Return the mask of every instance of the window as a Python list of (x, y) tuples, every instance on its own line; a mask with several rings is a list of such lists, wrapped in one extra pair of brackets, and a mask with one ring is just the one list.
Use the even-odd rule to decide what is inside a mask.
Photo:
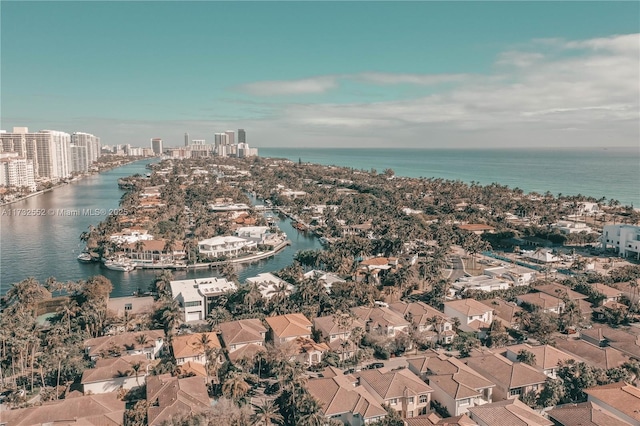
[(469, 399), (471, 398), (467, 398), (465, 399), (461, 399), (459, 402), (459, 406), (465, 406), (470, 405), (471, 400)]
[(510, 390), (510, 396), (518, 396), (522, 394), (522, 388), (515, 388)]
[(414, 397), (410, 397), (409, 396), (408, 401), (409, 404), (413, 404), (414, 402)]
[(428, 399), (427, 395), (420, 395), (419, 399), (419, 403), (422, 404), (427, 403), (428, 401)]
[(125, 311), (131, 311), (132, 309), (132, 304), (130, 303), (126, 303), (124, 307)]
[(408, 411), (407, 413), (407, 417), (410, 418), (414, 416), (413, 411)]
[(397, 402), (397, 398), (394, 398), (389, 401), (390, 405), (396, 405), (398, 401)]
[(201, 306), (202, 302), (203, 301), (188, 301), (190, 302), (185, 302), (184, 306), (186, 307), (190, 307)]

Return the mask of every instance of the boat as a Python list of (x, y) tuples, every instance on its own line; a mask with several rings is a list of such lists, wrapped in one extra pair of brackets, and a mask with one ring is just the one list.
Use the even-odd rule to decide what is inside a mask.
[(93, 260), (92, 256), (88, 253), (86, 252), (84, 252), (77, 256), (77, 260), (81, 262), (88, 263), (93, 261)]
[(128, 261), (124, 260), (108, 260), (103, 264), (107, 269), (125, 272), (129, 272), (134, 270), (136, 266)]

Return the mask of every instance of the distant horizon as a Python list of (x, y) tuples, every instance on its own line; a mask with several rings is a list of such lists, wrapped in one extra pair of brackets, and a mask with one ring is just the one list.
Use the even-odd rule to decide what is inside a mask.
[(597, 147), (610, 140), (617, 146), (637, 147), (640, 136), (640, 34), (638, 2), (154, 2), (31, 2), (5, 1), (1, 3), (2, 52), (0, 89), (2, 93), (2, 127), (14, 123), (35, 129), (80, 130), (98, 135), (105, 145), (126, 144), (145, 146), (152, 137), (161, 137), (167, 147), (183, 145), (185, 131), (194, 139), (213, 140), (214, 133), (245, 128), (249, 146), (382, 148), (400, 142), (404, 148), (452, 149), (525, 148), (543, 142), (550, 147)]

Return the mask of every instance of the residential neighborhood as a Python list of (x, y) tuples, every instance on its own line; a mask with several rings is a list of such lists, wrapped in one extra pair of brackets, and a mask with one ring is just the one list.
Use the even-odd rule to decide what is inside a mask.
[[(91, 263), (112, 262), (158, 271), (149, 286), (125, 297), (112, 297), (112, 283), (101, 275), (76, 283), (24, 281), (15, 284), (2, 302), (2, 420), (6, 425), (65, 424), (166, 425), (375, 425), (380, 426), (465, 425), (575, 425), (576, 416), (589, 416), (592, 425), (640, 424), (636, 407), (640, 405), (639, 265), (627, 243), (624, 254), (615, 238), (626, 239), (631, 225), (605, 225), (604, 240), (595, 234), (589, 248), (570, 239), (585, 232), (599, 233), (603, 226), (593, 215), (587, 228), (574, 218), (560, 220), (547, 229), (540, 213), (528, 215), (529, 221), (497, 220), (496, 208), (523, 215), (521, 208), (537, 206), (537, 199), (503, 189), (472, 204), (469, 187), (446, 183), (460, 190), (459, 199), (445, 200), (455, 214), (436, 213), (434, 199), (440, 197), (436, 183), (279, 160), (226, 158), (214, 166), (199, 160), (164, 160), (150, 167), (151, 174), (132, 179), (122, 201), (132, 214), (109, 218), (83, 236)], [(318, 249), (296, 251), (287, 267), (239, 276), (244, 264), (279, 255), (292, 238), (273, 225), (275, 215), (293, 224), (294, 233), (319, 240)], [(544, 201), (561, 217), (570, 217), (566, 204), (550, 196)], [(615, 214), (605, 205), (590, 215)], [(521, 209), (507, 207), (510, 197), (517, 197)], [(59, 416), (60, 409), (73, 414), (73, 421)], [(375, 188), (393, 188), (393, 192), (370, 193)]]

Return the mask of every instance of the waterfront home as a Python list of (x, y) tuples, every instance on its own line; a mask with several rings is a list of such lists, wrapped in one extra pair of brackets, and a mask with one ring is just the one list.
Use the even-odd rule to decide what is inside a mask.
[(228, 292), (233, 292), (238, 289), (235, 283), (224, 278), (213, 277), (201, 278), (171, 281), (170, 286), (173, 298), (178, 301), (184, 312), (184, 322), (190, 322), (204, 320), (209, 312), (209, 304), (216, 298)]
[(47, 402), (32, 407), (10, 410), (4, 410), (0, 412), (0, 424), (9, 426), (54, 425), (120, 425), (124, 422), (125, 403), (116, 392), (92, 395), (79, 396)]
[(153, 296), (127, 296), (125, 297), (110, 297), (107, 303), (107, 310), (116, 316), (121, 318), (127, 316), (133, 317), (139, 315), (149, 314), (152, 312), (155, 301)]
[(85, 350), (90, 359), (95, 361), (100, 357), (105, 356), (144, 355), (148, 359), (155, 359), (158, 355), (164, 344), (164, 330), (146, 330), (138, 332), (128, 332), (111, 336), (106, 336), (88, 339), (84, 343)]
[(290, 294), (294, 291), (295, 287), (287, 282), (276, 276), (271, 273), (261, 273), (254, 277), (250, 277), (245, 280), (246, 284), (253, 284), (257, 285), (262, 297), (269, 300), (273, 295), (277, 293), (279, 288), (283, 286), (286, 288), (286, 293)]
[(432, 399), (446, 408), (451, 415), (457, 416), (468, 412), (469, 408), (490, 403), (492, 399), (492, 392), (495, 384), (465, 364), (459, 359), (442, 354), (430, 353), (428, 355), (410, 358), (408, 361), (410, 372), (421, 372), (420, 377), (424, 379), (433, 390)]
[(355, 224), (347, 225), (343, 223), (341, 224), (342, 232), (342, 236), (344, 237), (348, 236), (353, 235), (364, 237), (371, 237), (371, 231), (373, 227), (371, 222), (373, 221), (369, 220), (365, 222), (360, 224)]
[(200, 413), (210, 408), (211, 406), (205, 382), (202, 378), (197, 376), (182, 378), (173, 377), (169, 374), (154, 376), (149, 376), (147, 380), (146, 395), (146, 399), (148, 403), (147, 416), (147, 424), (150, 426), (159, 426), (174, 417)]
[(222, 203), (210, 204), (208, 209), (213, 212), (232, 212), (245, 211), (250, 209), (249, 205), (242, 203), (226, 203)]
[(509, 302), (496, 298), (492, 299), (481, 300), (480, 302), (493, 310), (493, 317), (501, 322), (505, 328), (518, 329), (520, 324), (517, 322), (518, 313), (524, 311), (515, 302)]
[(549, 345), (532, 346), (528, 344), (519, 344), (517, 345), (508, 346), (504, 356), (510, 360), (516, 362), (519, 354), (522, 351), (526, 351), (532, 353), (535, 357), (533, 367), (548, 376), (555, 379), (557, 376), (557, 372), (561, 363), (568, 360), (573, 359), (572, 355), (568, 353)]
[(467, 365), (497, 386), (493, 390), (492, 397), (494, 401), (506, 399), (514, 399), (531, 391), (538, 393), (543, 389), (547, 376), (529, 365), (519, 362), (514, 362), (500, 355), (490, 352), (464, 359)]
[(125, 252), (136, 264), (152, 266), (154, 264), (169, 264), (175, 261), (186, 257), (186, 252), (181, 241), (170, 242), (164, 239), (159, 239), (155, 240), (142, 240), (135, 243), (127, 243), (122, 246)]
[(520, 425), (525, 426), (554, 426), (553, 422), (542, 416), (518, 399), (511, 399), (509, 400), (496, 402), (481, 406), (474, 407), (469, 410), (471, 419), (476, 422), (479, 426)]
[(213, 350), (219, 354), (221, 345), (215, 332), (206, 332), (202, 333), (197, 333), (174, 336), (171, 341), (173, 355), (178, 366), (188, 362), (199, 363), (204, 365), (211, 361), (215, 362), (219, 360), (220, 356), (217, 357), (215, 361), (207, 359), (206, 354), (207, 350)]
[(231, 353), (248, 345), (253, 345), (264, 346), (267, 330), (259, 319), (243, 319), (240, 320), (222, 323), (218, 324), (218, 329), (223, 342), (227, 350)]
[(84, 394), (98, 394), (114, 392), (121, 388), (127, 390), (145, 384), (149, 368), (154, 366), (158, 361), (149, 360), (145, 355), (134, 355), (133, 356), (111, 357), (97, 360), (94, 367), (89, 369), (84, 370), (81, 380), (82, 389)]
[(311, 338), (312, 330), (312, 324), (302, 313), (295, 313), (264, 318), (270, 328), (269, 338), (273, 343), (277, 345), (292, 341), (298, 338), (298, 337)]
[(542, 312), (560, 314), (564, 310), (565, 302), (560, 298), (541, 292), (530, 293), (516, 296), (517, 303), (520, 305), (525, 304), (539, 308)]
[(234, 236), (217, 236), (212, 238), (206, 239), (198, 242), (198, 248), (201, 256), (205, 256), (211, 259), (222, 258), (235, 258), (257, 247), (257, 243), (254, 241)]
[(632, 425), (636, 426), (640, 426), (640, 389), (634, 386), (624, 382), (619, 382), (585, 389), (584, 391), (588, 396), (588, 402), (591, 402), (603, 408)]
[(553, 421), (555, 425), (562, 426), (628, 426), (631, 424), (626, 422), (619, 417), (615, 416), (612, 412), (592, 402), (585, 402), (575, 404), (571, 403), (563, 405), (557, 406), (547, 412), (549, 419)]
[(433, 389), (412, 372), (407, 369), (403, 369), (390, 371), (385, 368), (364, 370), (356, 374), (358, 380), (358, 384), (362, 386), (381, 404), (385, 404), (396, 410), (404, 418), (408, 418), (428, 413), (431, 396)]
[(124, 228), (121, 232), (115, 233), (110, 235), (109, 240), (117, 244), (132, 244), (138, 241), (153, 240), (154, 236), (148, 233), (148, 230), (140, 227), (132, 227), (128, 228)]
[(367, 307), (360, 307), (351, 308), (351, 312), (358, 318), (360, 322), (365, 324), (365, 329), (368, 333), (390, 337), (395, 337), (399, 332), (409, 333), (411, 323), (405, 319), (402, 315), (385, 306)]
[(305, 386), (310, 395), (318, 401), (321, 406), (321, 411), (326, 418), (336, 420), (350, 426), (363, 426), (383, 419), (388, 415), (386, 411), (373, 395), (362, 385), (354, 385), (349, 377), (340, 373), (330, 377), (326, 377), (310, 379)]
[(263, 242), (270, 233), (270, 227), (266, 226), (245, 226), (235, 229), (235, 235), (242, 238), (254, 240), (259, 244)]
[(493, 309), (473, 299), (463, 299), (459, 300), (449, 301), (444, 303), (444, 314), (449, 317), (459, 319), (460, 323), (459, 329), (466, 332), (473, 332), (477, 334), (481, 337), (485, 335), (493, 320)]
[(453, 328), (453, 320), (445, 316), (443, 313), (423, 302), (413, 302), (409, 303), (403, 302), (389, 304), (389, 309), (401, 315), (407, 320), (411, 322), (413, 329), (421, 333), (430, 340), (434, 340), (442, 344), (447, 344), (451, 343), (456, 334)]

